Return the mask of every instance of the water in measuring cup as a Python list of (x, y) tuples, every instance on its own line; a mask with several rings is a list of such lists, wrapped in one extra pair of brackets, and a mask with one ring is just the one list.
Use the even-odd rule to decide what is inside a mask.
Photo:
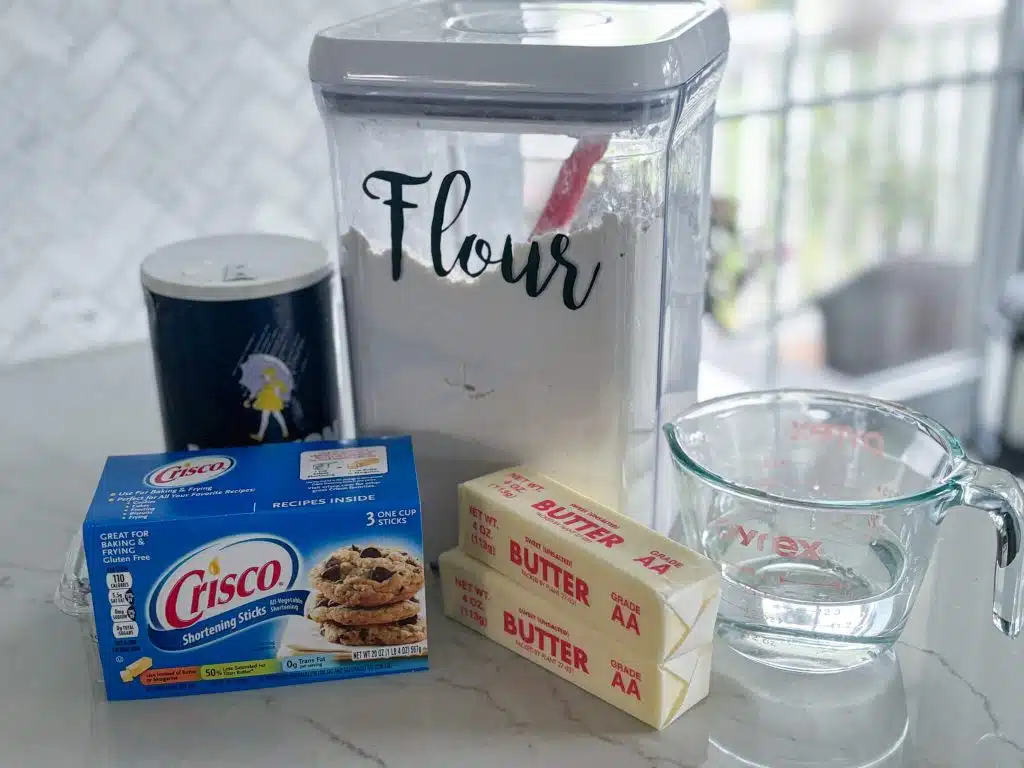
[(822, 672), (847, 668), (869, 661), (892, 644), (901, 632), (906, 613), (907, 560), (899, 541), (877, 518), (861, 518), (828, 525), (782, 526), (754, 519), (739, 523), (718, 521), (705, 535), (704, 550), (722, 564), (723, 592), (718, 629), (739, 652), (771, 665), (793, 670)]

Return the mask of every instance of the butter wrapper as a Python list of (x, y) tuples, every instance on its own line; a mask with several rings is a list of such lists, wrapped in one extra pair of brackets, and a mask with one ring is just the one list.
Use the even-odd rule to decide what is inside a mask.
[(566, 617), (558, 604), (534, 594), (457, 549), (452, 549), (440, 556), (444, 610), (446, 615), (655, 728), (662, 729), (706, 697), (710, 687), (712, 647), (708, 644), (666, 661), (656, 661), (609, 639), (601, 631)]
[(589, 624), (607, 637), (625, 645), (639, 657), (662, 660), (712, 643), (720, 596), (720, 570), (711, 560), (627, 517), (599, 505), (580, 494), (528, 468), (518, 467), (478, 478), (459, 486), (460, 544), (462, 550), (521, 585), (558, 602), (557, 615)]

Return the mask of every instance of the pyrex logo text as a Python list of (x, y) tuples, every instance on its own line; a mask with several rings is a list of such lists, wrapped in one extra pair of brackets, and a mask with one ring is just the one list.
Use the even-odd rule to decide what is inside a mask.
[(782, 557), (791, 558), (799, 558), (807, 560), (820, 560), (822, 555), (821, 551), (822, 541), (817, 540), (809, 541), (805, 539), (781, 535), (773, 535), (737, 524), (730, 526), (726, 533), (726, 538), (730, 540), (739, 540), (740, 545), (762, 552), (768, 551)]
[(159, 629), (182, 630), (199, 622), (289, 589), (294, 585), (299, 568), (299, 555), (290, 543), (272, 536), (249, 536), (222, 539), (187, 556), (169, 569), (158, 582), (151, 595), (147, 612), (152, 625)]
[(211, 481), (222, 476), (234, 468), (236, 463), (233, 458), (226, 456), (201, 456), (195, 458), (183, 459), (166, 464), (150, 472), (144, 479), (146, 485), (157, 488), (168, 488), (189, 486)]

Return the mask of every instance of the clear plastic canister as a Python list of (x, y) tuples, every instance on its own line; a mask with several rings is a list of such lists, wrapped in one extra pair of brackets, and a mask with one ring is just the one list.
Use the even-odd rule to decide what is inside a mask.
[(709, 174), (715, 98), (729, 43), (724, 12), (713, 2), (455, 3), (430, 0), (332, 28), (316, 36), (310, 58), (311, 76), (328, 133), (337, 213), (343, 303), (356, 431), (363, 434), (406, 433), (414, 437), (429, 557), (455, 542), (456, 484), (502, 467), (526, 463), (593, 498), (664, 532), (670, 522), (671, 466), (658, 429), (696, 398), (709, 211)]

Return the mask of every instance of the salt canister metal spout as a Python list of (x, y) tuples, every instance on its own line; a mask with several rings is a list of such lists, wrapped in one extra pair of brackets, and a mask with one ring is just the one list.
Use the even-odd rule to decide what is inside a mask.
[(345, 394), (354, 410), (356, 433), (409, 433), (415, 442), (424, 509), (426, 550), (431, 559), (456, 543), (456, 485), (512, 464), (528, 464), (577, 491), (664, 533), (670, 525), (671, 464), (658, 427), (696, 399), (710, 200), (709, 182), (715, 99), (730, 43), (726, 15), (716, 2), (479, 2), (467, 4), (429, 0), (340, 24), (317, 35), (310, 53), (310, 76), (328, 135), (337, 217), (343, 310), (351, 375)]

